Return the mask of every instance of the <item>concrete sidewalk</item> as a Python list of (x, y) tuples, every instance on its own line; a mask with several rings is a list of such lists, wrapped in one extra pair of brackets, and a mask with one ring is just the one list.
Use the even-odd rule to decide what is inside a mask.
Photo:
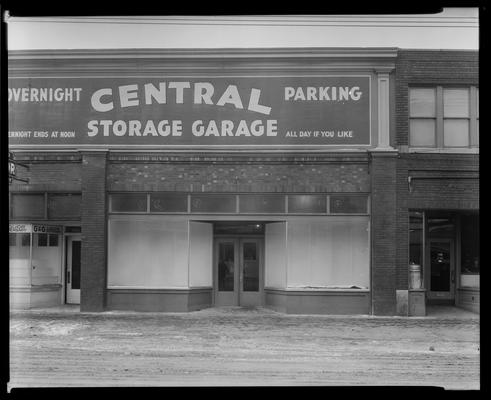
[(344, 385), (395, 385), (440, 386), (449, 389), (479, 389), (479, 315), (452, 307), (429, 309), (427, 317), (406, 317), (287, 315), (262, 308), (246, 309), (238, 307), (213, 308), (187, 313), (149, 313), (125, 312), (80, 313), (77, 306), (12, 312), (11, 316), (10, 371), (10, 387), (127, 386), (207, 386)]

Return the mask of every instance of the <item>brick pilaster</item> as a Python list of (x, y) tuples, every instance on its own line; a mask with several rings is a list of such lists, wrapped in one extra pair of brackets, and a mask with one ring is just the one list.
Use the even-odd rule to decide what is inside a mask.
[(82, 237), (81, 272), (81, 311), (104, 311), (105, 303), (106, 273), (106, 245), (107, 241), (106, 226), (106, 152), (82, 152), (82, 200), (81, 215)]
[(396, 217), (396, 178), (397, 152), (390, 151), (384, 152), (377, 152), (372, 152), (371, 171), (372, 194), (371, 201), (371, 223), (372, 259), (372, 314), (377, 315), (395, 315), (396, 311)]

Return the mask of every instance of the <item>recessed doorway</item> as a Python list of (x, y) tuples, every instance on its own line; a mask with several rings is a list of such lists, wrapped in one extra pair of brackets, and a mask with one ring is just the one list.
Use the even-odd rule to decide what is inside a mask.
[(215, 306), (260, 306), (263, 302), (264, 272), (263, 263), (264, 223), (215, 223), (214, 230), (214, 300)]

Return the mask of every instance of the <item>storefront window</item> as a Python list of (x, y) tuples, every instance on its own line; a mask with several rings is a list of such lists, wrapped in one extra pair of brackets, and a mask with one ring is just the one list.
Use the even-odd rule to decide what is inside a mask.
[(480, 261), (480, 247), (479, 214), (473, 215), (461, 215), (461, 287), (479, 287)]
[[(56, 234), (36, 233), (33, 236), (32, 259), (32, 285), (58, 284), (61, 283), (61, 246), (59, 246), (58, 235)], [(52, 238), (54, 237), (58, 238), (55, 240)]]
[(30, 233), (24, 233), (20, 235), (21, 237), (21, 246), (24, 247), (29, 247), (31, 243)]
[(9, 247), (13, 247), (16, 246), (17, 238), (17, 234), (11, 233), (9, 233)]
[(37, 234), (38, 242), (38, 247), (46, 247), (47, 245), (47, 237), (48, 235), (44, 233), (40, 233), (42, 234)]
[(424, 227), (423, 222), (424, 221), (423, 216), (424, 216), (423, 212), (414, 211), (410, 211), (409, 214), (409, 263), (417, 264), (422, 266), (423, 262), (423, 231)]
[(9, 273), (10, 285), (13, 287), (29, 286), (31, 284), (30, 277), (30, 233), (9, 233)]

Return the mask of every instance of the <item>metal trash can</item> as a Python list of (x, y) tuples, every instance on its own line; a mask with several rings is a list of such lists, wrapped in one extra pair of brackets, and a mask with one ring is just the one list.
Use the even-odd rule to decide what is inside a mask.
[(410, 282), (410, 289), (421, 289), (422, 285), (421, 276), (421, 266), (417, 264), (410, 264), (409, 266)]

